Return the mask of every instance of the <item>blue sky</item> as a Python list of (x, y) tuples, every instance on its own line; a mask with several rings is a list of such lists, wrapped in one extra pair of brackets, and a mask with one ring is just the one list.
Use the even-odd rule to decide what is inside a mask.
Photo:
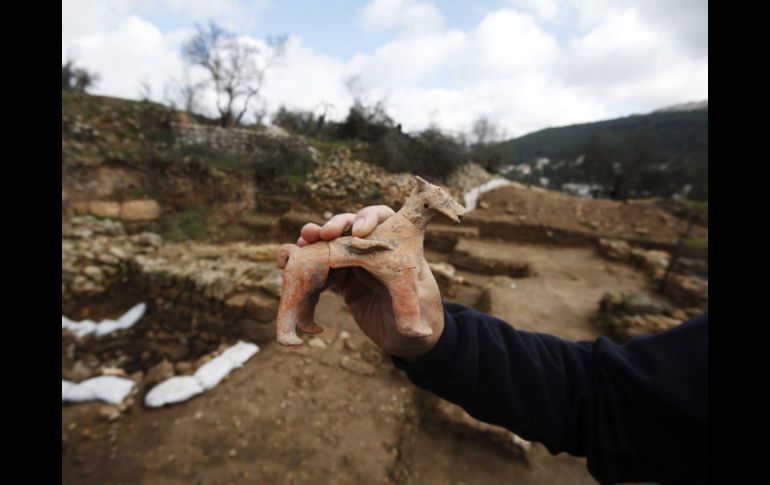
[[(412, 132), (433, 125), (455, 133), (468, 132), (474, 120), (485, 115), (502, 127), (508, 136), (519, 136), (544, 127), (591, 121), (649, 111), (672, 104), (708, 99), (708, 5), (703, 0), (492, 0), (476, 2), (412, 0), (330, 1), (270, 0), (62, 0), (62, 59), (74, 57), (79, 65), (99, 73), (102, 78), (94, 93), (138, 99), (140, 82), (149, 82), (154, 100), (169, 101), (168, 86), (185, 71), (179, 48), (193, 33), (193, 25), (212, 19), (262, 48), (265, 36), (285, 34), (290, 38), (285, 58), (266, 77), (260, 106), (270, 113), (282, 105), (295, 109), (318, 110), (320, 106), (333, 106), (331, 117), (342, 118), (353, 100), (344, 82), (357, 75), (362, 91), (370, 102), (382, 101), (394, 118)], [(215, 94), (208, 90), (201, 98), (201, 111), (214, 112)], [(195, 78), (203, 74), (192, 68), (188, 74)]]

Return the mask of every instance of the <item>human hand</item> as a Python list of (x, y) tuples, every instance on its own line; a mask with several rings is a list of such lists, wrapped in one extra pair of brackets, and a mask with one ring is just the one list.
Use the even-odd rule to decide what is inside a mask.
[[(422, 258), (417, 284), (421, 323), (424, 328), (430, 328), (433, 334), (423, 337), (411, 337), (402, 335), (396, 328), (392, 299), (386, 287), (370, 273), (361, 268), (341, 268), (332, 271), (332, 282), (339, 288), (348, 307), (356, 322), (364, 333), (387, 354), (410, 360), (415, 360), (432, 348), (441, 336), (444, 326), (444, 312), (438, 285), (425, 259)], [(356, 214), (348, 213), (335, 215), (322, 226), (312, 223), (304, 225), (296, 245), (303, 247), (321, 240), (327, 241), (340, 237), (347, 229), (351, 229), (353, 236), (365, 238), (380, 224), (396, 213), (390, 208), (383, 205), (366, 207)]]

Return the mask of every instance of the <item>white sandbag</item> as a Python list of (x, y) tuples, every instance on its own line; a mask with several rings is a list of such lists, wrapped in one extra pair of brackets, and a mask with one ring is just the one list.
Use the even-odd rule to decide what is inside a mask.
[(216, 387), (233, 370), (240, 367), (259, 350), (258, 345), (240, 341), (238, 343), (230, 347), (212, 360), (198, 368), (193, 376), (177, 376), (166, 380), (154, 387), (145, 397), (145, 405), (149, 407), (159, 407), (167, 404), (181, 402), (191, 398), (196, 395)]
[(220, 383), (236, 366), (233, 361), (221, 355), (220, 355), (202, 366), (195, 372), (194, 377), (205, 390), (211, 389)]
[(226, 350), (221, 355), (234, 363), (236, 367), (240, 367), (255, 354), (259, 352), (259, 348), (256, 344), (240, 341)]
[(490, 180), (483, 184), (470, 190), (464, 194), (465, 209), (466, 213), (475, 209), (477, 204), (478, 199), (482, 194), (490, 191), (496, 188), (510, 184), (510, 181), (505, 179), (496, 178)]
[(202, 393), (204, 390), (201, 386), (196, 378), (192, 376), (176, 376), (168, 379), (155, 386), (145, 397), (145, 405), (149, 407), (160, 407), (166, 404), (175, 403), (185, 401), (198, 394)]
[(113, 320), (103, 320), (97, 325), (94, 331), (94, 336), (102, 336), (110, 333), (120, 328), (120, 322)]
[(94, 400), (101, 400), (116, 405), (121, 404), (126, 397), (131, 391), (135, 384), (132, 380), (115, 376), (98, 376), (81, 382), (76, 384), (72, 383), (69, 385), (64, 382), (70, 382), (62, 379), (62, 401), (69, 401), (80, 402)]
[(219, 384), (230, 372), (236, 368), (240, 368), (247, 360), (259, 351), (258, 345), (240, 341), (238, 343), (230, 347), (218, 356), (202, 366), (196, 371), (195, 376), (203, 387), (207, 390), (212, 388)]
[(125, 314), (118, 319), (119, 324), (121, 329), (129, 328), (139, 321), (145, 313), (146, 309), (146, 303), (139, 303), (126, 312)]
[(115, 376), (99, 376), (86, 381), (91, 388), (96, 398), (115, 405), (121, 404), (131, 391), (135, 384), (132, 380)]
[(93, 390), (89, 387), (82, 383), (78, 384), (75, 384), (67, 389), (66, 393), (62, 396), (62, 401), (81, 402), (95, 400), (95, 396)]
[(146, 303), (139, 303), (129, 310), (117, 320), (106, 319), (97, 324), (91, 320), (85, 320), (81, 322), (75, 322), (62, 315), (62, 328), (66, 328), (72, 331), (79, 337), (83, 337), (92, 334), (96, 336), (104, 336), (117, 330), (130, 328), (140, 320), (146, 311)]
[(66, 328), (74, 333), (79, 337), (82, 337), (91, 334), (95, 331), (96, 327), (96, 323), (90, 320), (85, 320), (81, 322), (75, 322), (70, 320), (63, 316), (62, 317), (62, 328)]
[(70, 389), (76, 385), (74, 382), (68, 380), (62, 379), (62, 401), (66, 400), (65, 399), (65, 395), (70, 391)]

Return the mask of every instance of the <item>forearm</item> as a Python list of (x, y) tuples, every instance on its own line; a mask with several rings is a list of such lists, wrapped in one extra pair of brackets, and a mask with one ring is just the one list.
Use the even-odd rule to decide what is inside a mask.
[(584, 453), (579, 437), (584, 434), (574, 429), (586, 421), (579, 414), (586, 410), (585, 399), (592, 391), (592, 342), (573, 343), (548, 335), (517, 331), (505, 322), (455, 304), (445, 304), (445, 328), (441, 338), (434, 348), (419, 360), (410, 363), (394, 357), (395, 364), (406, 371), (410, 379), (417, 385), (461, 406), (477, 419), (506, 427), (526, 439), (543, 443), (554, 453), (564, 451), (579, 455)]
[(406, 372), (413, 383), (461, 406), (477, 419), (506, 427), (523, 438), (544, 444), (551, 453), (565, 452), (578, 456), (586, 456), (589, 470), (600, 482), (638, 481), (704, 482), (708, 451), (708, 335), (707, 316), (690, 321), (664, 333), (636, 338), (624, 345), (619, 345), (602, 336), (594, 342), (569, 342), (553, 336), (515, 330), (505, 322), (455, 304), (445, 304), (445, 330), (437, 344), (419, 360), (411, 363), (394, 358), (394, 363)]

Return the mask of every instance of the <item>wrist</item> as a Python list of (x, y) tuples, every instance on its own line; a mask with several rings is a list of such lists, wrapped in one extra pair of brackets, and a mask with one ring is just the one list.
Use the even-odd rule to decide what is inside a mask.
[(433, 330), (433, 334), (425, 337), (413, 337), (405, 338), (395, 351), (390, 354), (407, 362), (416, 362), (431, 351), (440, 341), (445, 329), (445, 315), (443, 305), (441, 305), (438, 317), (431, 326)]
[(436, 333), (435, 340), (428, 345), (424, 342), (422, 347), (419, 352), (399, 352), (405, 354), (407, 358), (405, 358), (400, 355), (391, 354), (394, 365), (399, 369), (414, 373), (430, 372), (433, 369), (445, 367), (454, 359), (459, 340), (459, 327), (451, 312), (447, 312), (446, 306), (444, 306), (444, 317), (440, 331)]

